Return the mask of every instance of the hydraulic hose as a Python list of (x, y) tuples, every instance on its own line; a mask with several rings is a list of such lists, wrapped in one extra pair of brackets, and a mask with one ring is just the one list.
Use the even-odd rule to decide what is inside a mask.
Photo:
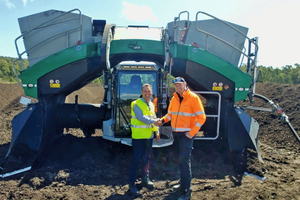
[(253, 97), (255, 97), (259, 98), (263, 100), (269, 104), (275, 109), (278, 114), (280, 114), (280, 119), (284, 120), (285, 123), (287, 123), (294, 136), (295, 136), (298, 142), (300, 143), (300, 139), (299, 136), (295, 130), (292, 126), (289, 120), (287, 115), (283, 112), (282, 111), (282, 110), (278, 105), (274, 104), (275, 103), (264, 96), (257, 94), (253, 93)]
[(259, 98), (263, 100), (269, 104), (275, 109), (278, 114), (282, 113), (281, 112), (281, 108), (272, 101), (267, 98), (264, 96), (257, 94), (253, 93), (253, 95), (251, 96)]
[(299, 143), (300, 143), (300, 139), (297, 133), (292, 126), (289, 120), (287, 115), (284, 114), (286, 113), (282, 113), (281, 118), (282, 119), (287, 123), (290, 129), (293, 133)]

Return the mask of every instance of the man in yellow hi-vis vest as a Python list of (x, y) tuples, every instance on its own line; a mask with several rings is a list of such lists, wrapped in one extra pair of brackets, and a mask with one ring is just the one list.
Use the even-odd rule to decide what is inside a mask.
[(142, 185), (152, 189), (154, 188), (154, 184), (150, 181), (149, 176), (149, 161), (151, 153), (154, 134), (157, 142), (160, 138), (158, 128), (156, 127), (158, 119), (156, 119), (155, 108), (153, 104), (150, 100), (152, 93), (152, 86), (148, 84), (143, 84), (141, 92), (143, 97), (136, 100), (131, 103), (131, 119), (132, 141), (133, 157), (130, 165), (129, 178), (129, 185), (130, 191), (133, 196), (139, 196), (139, 192), (135, 185), (135, 183), (139, 161), (142, 160)]

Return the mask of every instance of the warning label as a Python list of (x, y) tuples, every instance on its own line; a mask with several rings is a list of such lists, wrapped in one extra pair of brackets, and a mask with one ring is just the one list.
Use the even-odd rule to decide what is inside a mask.
[(50, 84), (50, 88), (60, 88), (60, 84), (56, 84), (58, 83), (54, 84)]
[(213, 86), (212, 89), (214, 91), (222, 91), (223, 89), (223, 87), (215, 86)]

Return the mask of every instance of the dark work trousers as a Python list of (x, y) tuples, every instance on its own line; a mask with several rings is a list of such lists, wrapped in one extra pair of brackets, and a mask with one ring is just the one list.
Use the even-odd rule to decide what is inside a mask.
[(130, 165), (129, 178), (129, 182), (131, 185), (134, 184), (137, 176), (137, 172), (140, 159), (141, 160), (142, 178), (146, 177), (144, 176), (149, 176), (149, 161), (152, 149), (152, 147), (153, 139), (132, 139), (132, 143), (133, 157)]
[(173, 132), (174, 140), (175, 144), (178, 148), (178, 163), (180, 171), (181, 176), (181, 180), (180, 182), (181, 188), (183, 191), (192, 189), (191, 188), (191, 181), (192, 177), (191, 166), (191, 155), (193, 147), (194, 138), (191, 139), (185, 136), (185, 134), (181, 132)]

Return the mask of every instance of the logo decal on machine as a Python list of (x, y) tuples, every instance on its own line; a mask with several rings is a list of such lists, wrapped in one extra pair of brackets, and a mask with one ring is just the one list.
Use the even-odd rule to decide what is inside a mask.
[(138, 42), (135, 43), (137, 44), (129, 44), (128, 47), (134, 50), (141, 50), (142, 48), (142, 46), (138, 45)]

